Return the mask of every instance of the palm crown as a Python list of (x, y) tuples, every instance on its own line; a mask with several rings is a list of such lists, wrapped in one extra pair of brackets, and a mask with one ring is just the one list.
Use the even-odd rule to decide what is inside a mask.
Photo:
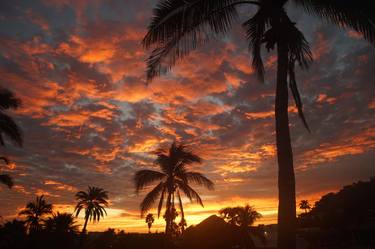
[(81, 191), (77, 192), (75, 196), (78, 202), (75, 208), (76, 215), (77, 217), (82, 209), (86, 210), (85, 211), (85, 221), (83, 229), (83, 232), (86, 231), (87, 222), (92, 220), (95, 222), (100, 220), (100, 218), (107, 214), (105, 208), (108, 207), (108, 192), (103, 190), (102, 188), (94, 187), (89, 186), (87, 192)]
[(45, 229), (50, 232), (53, 232), (61, 234), (64, 233), (77, 233), (78, 229), (78, 224), (77, 226), (75, 218), (72, 214), (68, 213), (62, 213), (56, 212), (58, 213), (54, 214), (45, 221)]
[(220, 210), (219, 212), (220, 214), (228, 223), (242, 227), (248, 227), (252, 225), (256, 220), (262, 217), (262, 215), (256, 211), (253, 207), (247, 205), (243, 207), (242, 206), (234, 207), (228, 207)]
[(48, 204), (45, 200), (43, 195), (39, 196), (37, 196), (35, 202), (29, 202), (24, 210), (23, 210), (18, 214), (21, 215), (26, 216), (26, 223), (28, 226), (30, 231), (39, 231), (41, 228), (41, 221), (44, 221), (43, 218), (45, 216), (52, 213), (52, 208), (53, 208), (52, 204)]
[[(194, 183), (209, 189), (213, 189), (213, 182), (200, 173), (186, 170), (186, 166), (195, 163), (201, 163), (201, 158), (188, 150), (186, 146), (182, 144), (178, 144), (174, 142), (168, 150), (160, 149), (154, 153), (157, 157), (155, 163), (160, 167), (161, 171), (147, 170), (141, 170), (137, 172), (134, 178), (136, 193), (155, 182), (159, 182), (146, 196), (140, 205), (142, 216), (149, 210), (159, 197), (159, 202), (157, 210), (159, 218), (165, 201), (166, 199), (166, 217), (169, 217), (168, 213), (174, 208), (175, 197), (179, 203), (179, 207), (181, 214), (181, 218), (184, 218), (183, 204), (181, 197), (182, 192), (191, 202), (195, 201), (203, 207), (203, 202), (199, 195), (189, 184)], [(167, 219), (166, 232), (169, 228), (170, 219)]]

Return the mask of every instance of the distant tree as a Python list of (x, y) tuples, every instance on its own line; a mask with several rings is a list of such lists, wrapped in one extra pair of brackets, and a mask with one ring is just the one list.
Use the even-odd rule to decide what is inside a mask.
[(187, 223), (184, 217), (183, 220), (182, 218), (178, 225), (180, 229), (182, 235), (184, 233), (186, 226), (187, 228)]
[(249, 234), (252, 234), (259, 237), (263, 240), (265, 239), (263, 234), (251, 232), (250, 226), (258, 219), (263, 216), (259, 213), (252, 207), (249, 205), (243, 206), (245, 207), (240, 206), (236, 207), (228, 207), (220, 210), (219, 213), (224, 220), (230, 224), (239, 228), (240, 233), (241, 231), (243, 241), (242, 242), (244, 248), (255, 248), (255, 245)]
[[(12, 92), (4, 88), (0, 88), (0, 145), (5, 146), (3, 135), (5, 135), (17, 145), (22, 146), (22, 142), (23, 142), (21, 129), (19, 127), (10, 116), (5, 113), (6, 110), (11, 109), (17, 109), (21, 103), (20, 99), (16, 98)], [(13, 181), (11, 177), (7, 174), (0, 174), (0, 183), (4, 184), (10, 188), (13, 186)], [(0, 156), (0, 160), (4, 161), (7, 166), (10, 162), (6, 157)]]
[(87, 222), (93, 220), (94, 222), (98, 221), (99, 223), (100, 218), (107, 214), (105, 207), (108, 207), (108, 192), (103, 190), (102, 188), (94, 187), (89, 186), (87, 192), (81, 191), (77, 192), (75, 196), (78, 202), (75, 208), (76, 216), (77, 217), (82, 209), (86, 210), (85, 211), (85, 222), (83, 228), (82, 233), (86, 233)]
[(311, 207), (311, 206), (308, 200), (301, 200), (299, 204), (299, 207), (302, 211), (303, 209), (305, 213), (307, 213), (309, 209), (310, 211)]
[(151, 230), (152, 224), (153, 224), (155, 219), (154, 218), (153, 214), (149, 213), (146, 217), (145, 222), (147, 223), (148, 227), (148, 232), (151, 233), (150, 228)]
[(26, 217), (26, 223), (28, 227), (30, 232), (40, 231), (42, 228), (43, 217), (52, 213), (53, 206), (52, 205), (47, 203), (44, 198), (44, 195), (40, 195), (42, 196), (37, 196), (35, 202), (30, 202), (25, 206), (27, 207), (18, 214)]
[(9, 221), (2, 225), (0, 225), (0, 248), (3, 249), (22, 249), (29, 248), (28, 243), (27, 230), (24, 222), (19, 220), (14, 219), (16, 220)]
[(184, 218), (184, 214), (180, 191), (181, 191), (189, 198), (190, 202), (194, 200), (203, 207), (203, 203), (199, 195), (190, 185), (192, 183), (205, 187), (209, 189), (213, 189), (214, 185), (212, 181), (200, 173), (188, 171), (185, 166), (195, 163), (201, 163), (201, 158), (192, 152), (184, 145), (173, 142), (169, 149), (170, 150), (160, 149), (155, 152), (157, 157), (155, 162), (160, 168), (162, 172), (151, 170), (141, 170), (136, 173), (134, 179), (135, 187), (137, 194), (141, 190), (153, 183), (158, 181), (158, 184), (146, 196), (140, 205), (142, 218), (160, 196), (158, 207), (158, 217), (160, 217), (160, 213), (166, 197), (166, 234), (170, 235), (173, 221), (170, 214), (175, 206), (175, 199), (177, 198), (182, 219)]

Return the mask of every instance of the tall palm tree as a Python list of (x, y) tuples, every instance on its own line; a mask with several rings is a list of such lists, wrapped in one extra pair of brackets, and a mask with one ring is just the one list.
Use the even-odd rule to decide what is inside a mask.
[(151, 233), (150, 228), (151, 230), (152, 224), (153, 224), (155, 219), (154, 218), (153, 214), (150, 213), (146, 216), (145, 221), (147, 223), (148, 227), (148, 232)]
[[(0, 183), (1, 183), (9, 187), (10, 189), (14, 184), (12, 178), (7, 174), (0, 174)], [(4, 157), (0, 157), (0, 160), (4, 161), (6, 165), (10, 164), (10, 162), (8, 158)]]
[(42, 196), (37, 196), (35, 202), (29, 202), (26, 206), (26, 208), (19, 213), (19, 215), (26, 216), (26, 223), (28, 227), (30, 232), (40, 231), (42, 227), (43, 217), (52, 213), (53, 206), (52, 205), (47, 203), (44, 198), (44, 195), (40, 195)]
[(89, 186), (87, 192), (81, 191), (77, 192), (75, 196), (78, 202), (75, 208), (76, 216), (77, 217), (82, 209), (86, 210), (85, 211), (85, 220), (83, 228), (82, 233), (85, 233), (88, 221), (94, 220), (94, 222), (98, 221), (99, 223), (101, 217), (105, 217), (103, 216), (108, 214), (104, 208), (108, 207), (108, 192), (103, 190), (102, 188), (94, 187)]
[(307, 211), (311, 209), (311, 206), (308, 200), (301, 200), (299, 204), (299, 208), (303, 210), (304, 210), (305, 213), (307, 213)]
[(294, 67), (296, 61), (303, 69), (307, 69), (312, 60), (310, 48), (302, 33), (288, 17), (285, 7), (287, 2), (292, 2), (310, 14), (316, 15), (343, 28), (350, 28), (362, 34), (365, 39), (375, 45), (375, 17), (371, 1), (335, 0), (258, 0), (251, 1), (235, 0), (161, 0), (154, 10), (154, 14), (143, 42), (145, 48), (154, 48), (147, 61), (148, 66), (147, 75), (149, 80), (167, 71), (180, 59), (199, 46), (209, 41), (211, 37), (220, 34), (226, 34), (239, 14), (237, 7), (245, 5), (256, 6), (257, 10), (254, 15), (249, 15), (243, 24), (253, 59), (252, 65), (261, 81), (264, 77), (264, 69), (261, 54), (261, 50), (263, 43), (268, 50), (276, 48), (278, 57), (277, 66), (275, 111), (276, 127), (276, 142), (279, 171), (278, 179), (279, 195), (278, 226), (278, 249), (295, 249), (296, 221), (295, 180), (293, 162), (293, 156), (290, 138), (288, 111), (288, 84), (304, 126), (309, 130), (308, 126), (302, 111), (302, 103), (296, 82)]
[(251, 233), (256, 236), (260, 237), (263, 241), (265, 239), (262, 233), (256, 233), (250, 230), (250, 226), (258, 219), (263, 216), (259, 213), (252, 207), (248, 205), (243, 206), (245, 207), (240, 206), (236, 207), (228, 207), (220, 210), (219, 213), (223, 219), (227, 221), (231, 225), (239, 227), (240, 233), (241, 231), (243, 241), (242, 241), (244, 248), (255, 248), (254, 242), (250, 236)]
[[(5, 113), (6, 110), (11, 109), (17, 109), (21, 103), (20, 99), (16, 98), (12, 92), (4, 88), (0, 88), (0, 145), (5, 146), (5, 141), (4, 143), (3, 135), (5, 135), (17, 145), (22, 146), (23, 139), (21, 130), (11, 117)], [(0, 174), (0, 183), (7, 185), (10, 189), (13, 185), (13, 181), (11, 177), (7, 174)], [(4, 161), (7, 165), (11, 162), (5, 157), (0, 157), (0, 160)]]
[(72, 233), (73, 234), (77, 233), (79, 227), (76, 223), (75, 217), (72, 214), (68, 213), (61, 213), (57, 212), (50, 217), (45, 221), (45, 229), (49, 232), (57, 233), (62, 234)]
[(157, 157), (155, 162), (159, 167), (161, 171), (147, 170), (141, 170), (136, 173), (134, 179), (135, 187), (137, 194), (141, 190), (155, 182), (159, 182), (145, 197), (140, 206), (142, 216), (149, 210), (160, 196), (158, 207), (158, 218), (165, 202), (166, 208), (165, 214), (166, 222), (166, 235), (169, 236), (173, 222), (172, 213), (175, 208), (175, 199), (177, 199), (182, 220), (184, 216), (183, 204), (181, 198), (181, 193), (185, 194), (191, 202), (195, 201), (203, 207), (203, 203), (199, 195), (190, 185), (192, 183), (205, 187), (212, 190), (214, 186), (213, 182), (200, 173), (187, 170), (186, 166), (196, 163), (201, 163), (201, 158), (192, 152), (184, 145), (173, 142), (168, 150), (162, 149), (157, 150), (155, 153)]

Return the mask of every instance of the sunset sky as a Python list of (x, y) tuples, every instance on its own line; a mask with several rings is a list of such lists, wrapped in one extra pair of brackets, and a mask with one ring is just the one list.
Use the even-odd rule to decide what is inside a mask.
[[(274, 109), (275, 74), (276, 58), (274, 52), (263, 51), (266, 68), (266, 84), (258, 83), (251, 67), (251, 61), (240, 19), (228, 36), (217, 38), (182, 61), (168, 74), (146, 85), (145, 61), (148, 51), (143, 50), (141, 43), (156, 0), (14, 0), (0, 2), (0, 85), (13, 91), (23, 102), (22, 108), (11, 114), (24, 131), (24, 148), (17, 148), (10, 143), (0, 149), (1, 155), (6, 155), (17, 165), (8, 167), (1, 165), (0, 171), (10, 174), (15, 179), (15, 186), (10, 190), (0, 185), (0, 214), (4, 220), (14, 219), (27, 202), (42, 194), (55, 206), (55, 210), (72, 212), (75, 204), (74, 194), (90, 185), (109, 190), (110, 204), (107, 217), (97, 225), (89, 224), (87, 230), (123, 229), (127, 232), (144, 232), (148, 229), (140, 214), (138, 206), (145, 194), (135, 195), (132, 179), (136, 170), (156, 167), (153, 163), (154, 157), (150, 152), (162, 145), (167, 145), (176, 139), (190, 144), (192, 149), (204, 159), (202, 165), (195, 165), (190, 169), (202, 172), (216, 183), (214, 192), (198, 188), (204, 202), (204, 208), (186, 201), (187, 225), (195, 224), (226, 206), (251, 204), (264, 216), (258, 223), (275, 223), (277, 212), (277, 167), (275, 154)], [(354, 31), (339, 29), (310, 16), (293, 6), (289, 6), (292, 19), (304, 33), (311, 46), (315, 60), (309, 71), (297, 71), (297, 77), (304, 104), (305, 114), (312, 130), (310, 135), (304, 128), (296, 113), (294, 102), (290, 100), (291, 129), (297, 184), (297, 200), (307, 199), (313, 202), (322, 195), (358, 180), (366, 180), (375, 174), (375, 101), (374, 80), (375, 50)], [(164, 222), (162, 218), (155, 223), (155, 229), (162, 231)], [(243, 9), (242, 14), (247, 15), (253, 13), (253, 9)]]

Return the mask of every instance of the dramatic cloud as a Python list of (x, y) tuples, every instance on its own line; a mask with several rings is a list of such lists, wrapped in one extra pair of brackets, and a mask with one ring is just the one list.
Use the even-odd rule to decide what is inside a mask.
[[(147, 51), (143, 50), (141, 44), (155, 1), (85, 0), (37, 0), (32, 1), (7, 1), (0, 3), (0, 85), (13, 91), (23, 102), (22, 108), (10, 114), (23, 129), (25, 140), (24, 148), (17, 148), (9, 144), (1, 149), (1, 153), (10, 157), (15, 164), (0, 169), (15, 178), (15, 186), (11, 191), (0, 185), (0, 199), (3, 204), (0, 215), (7, 219), (14, 218), (27, 202), (42, 194), (59, 210), (73, 212), (75, 203), (74, 194), (90, 185), (101, 187), (109, 191), (111, 202), (107, 217), (98, 224), (90, 225), (90, 230), (102, 230), (109, 227), (134, 231), (146, 231), (147, 227), (140, 217), (138, 206), (145, 193), (135, 196), (132, 178), (136, 170), (156, 167), (153, 163), (154, 157), (150, 152), (175, 140), (186, 141), (193, 150), (204, 158), (203, 165), (192, 165), (215, 182), (216, 188), (213, 192), (198, 188), (206, 207), (190, 204), (184, 199), (188, 224), (195, 224), (225, 206), (251, 204), (263, 214), (262, 224), (276, 222), (277, 208), (277, 170), (274, 125), (274, 102), (276, 59), (274, 51), (264, 53), (266, 80), (263, 84), (258, 82), (252, 68), (244, 33), (239, 24), (225, 37), (219, 37), (192, 53), (169, 73), (147, 85), (145, 77)], [(327, 192), (336, 190), (346, 184), (375, 175), (373, 160), (375, 156), (375, 97), (373, 89), (373, 66), (375, 62), (375, 51), (357, 32), (332, 27), (291, 8), (292, 18), (304, 32), (311, 45), (314, 61), (309, 71), (296, 71), (307, 118), (312, 130), (311, 134), (306, 131), (298, 117), (294, 102), (290, 100), (290, 117), (297, 182), (297, 197), (314, 201)], [(163, 228), (163, 218), (154, 225), (160, 232)]]

